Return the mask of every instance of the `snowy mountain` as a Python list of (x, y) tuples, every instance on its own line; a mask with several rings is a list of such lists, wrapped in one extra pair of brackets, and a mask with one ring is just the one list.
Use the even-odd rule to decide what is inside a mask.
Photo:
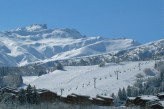
[[(62, 87), (64, 90), (63, 94), (65, 96), (72, 93), (77, 93), (89, 95), (95, 97), (97, 94), (110, 96), (113, 93), (117, 93), (118, 89), (132, 85), (137, 79), (137, 74), (142, 74), (144, 79), (148, 77), (144, 72), (145, 68), (150, 68), (156, 76), (159, 72), (154, 68), (155, 63), (154, 59), (163, 60), (164, 52), (164, 39), (162, 39), (145, 44), (141, 44), (131, 39), (122, 38), (118, 39), (111, 39), (98, 36), (96, 37), (88, 37), (82, 34), (74, 29), (48, 29), (46, 24), (35, 24), (25, 27), (19, 28), (4, 32), (0, 32), (0, 66), (23, 66), (21, 67), (15, 68), (15, 73), (13, 69), (11, 74), (18, 74), (24, 75), (23, 80), (25, 84), (29, 84), (34, 85), (38, 88), (46, 88), (59, 94)], [(56, 70), (55, 67), (58, 63), (64, 65), (64, 70)], [(94, 88), (94, 82), (93, 78), (96, 78), (96, 88)], [(99, 67), (100, 63), (106, 63), (103, 67)], [(116, 72), (118, 72), (118, 80)], [(140, 64), (140, 68), (138, 67)], [(26, 76), (31, 75), (33, 76)]]
[[(101, 62), (105, 62), (109, 63), (114, 62), (116, 63), (128, 61), (139, 61), (148, 60), (152, 60), (164, 57), (164, 39), (160, 39), (160, 40), (155, 41), (145, 44), (133, 47), (128, 48), (126, 49), (113, 51), (105, 53), (97, 54), (88, 56), (76, 57), (71, 58), (62, 60), (49, 59), (42, 61), (38, 62), (37, 64), (42, 66), (51, 67), (55, 66), (55, 64), (60, 63), (63, 65), (68, 66), (80, 66), (93, 65), (97, 65), (101, 63)], [(61, 54), (60, 56), (62, 56)]]
[[(156, 77), (160, 73), (154, 67), (156, 62), (163, 61), (164, 57), (164, 39), (163, 39), (156, 41), (145, 44), (130, 48), (118, 51), (115, 51), (107, 53), (80, 57), (62, 60), (56, 61), (47, 61), (38, 63), (38, 65), (49, 67), (54, 67), (56, 63), (60, 62), (64, 65), (66, 65), (63, 70), (57, 70), (51, 71), (47, 74), (37, 77), (39, 76), (24, 76), (23, 79), (25, 84), (29, 84), (34, 85), (38, 88), (45, 88), (55, 92), (60, 95), (61, 94), (60, 89), (64, 89), (63, 94), (62, 96), (66, 96), (72, 93), (74, 93), (84, 95), (88, 95), (92, 97), (95, 97), (96, 95), (109, 96), (114, 92), (116, 96), (117, 95), (119, 88), (127, 88), (128, 85), (133, 85), (137, 80), (141, 80), (145, 81), (148, 78)], [(153, 76), (148, 75), (145, 73), (145, 69), (149, 69), (153, 72)], [(96, 64), (100, 64), (102, 62), (106, 62), (105, 66), (101, 67), (100, 66)], [(96, 78), (96, 88), (94, 88), (94, 78)], [(117, 71), (118, 73), (118, 80), (117, 77)], [(153, 60), (157, 58), (157, 61)], [(143, 75), (141, 76), (138, 75)]]
[(118, 39), (111, 39), (98, 36), (96, 37), (86, 37), (85, 35), (81, 35), (77, 30), (73, 29), (48, 29), (46, 24), (34, 24), (33, 25), (12, 30), (3, 32), (0, 32), (0, 66), (20, 66), (28, 64), (32, 62), (38, 62), (50, 60), (60, 60), (72, 58), (77, 57), (86, 56), (104, 53), (108, 53), (108, 52), (124, 50), (128, 48), (131, 48), (139, 45), (139, 43), (131, 39), (124, 39), (126, 38)]

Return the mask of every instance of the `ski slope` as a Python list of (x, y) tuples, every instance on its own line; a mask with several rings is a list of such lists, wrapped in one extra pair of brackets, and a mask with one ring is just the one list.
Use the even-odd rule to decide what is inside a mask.
[[(121, 88), (125, 87), (125, 89), (128, 85), (132, 85), (136, 80), (136, 76), (138, 73), (142, 73), (144, 75), (144, 79), (145, 78), (149, 77), (147, 76), (143, 72), (145, 68), (150, 68), (157, 74), (159, 73), (154, 69), (154, 61), (139, 61), (137, 62), (123, 62), (119, 64), (113, 63), (109, 63), (107, 64), (103, 67), (99, 67), (98, 65), (90, 66), (68, 66), (64, 67), (64, 70), (56, 70), (47, 74), (43, 75), (39, 77), (31, 77), (33, 79), (29, 79), (30, 77), (23, 77), (25, 84), (29, 84), (34, 85), (38, 88), (45, 88), (55, 92), (60, 95), (61, 94), (61, 90), (59, 89), (64, 89), (63, 94), (63, 96), (67, 96), (68, 94), (75, 93), (84, 95), (88, 95), (94, 98), (97, 94), (109, 96), (113, 93), (117, 94), (117, 91)], [(94, 78), (96, 78), (96, 88), (94, 88)], [(140, 71), (138, 66), (140, 62), (141, 69)], [(116, 71), (119, 71), (118, 76), (118, 81)], [(31, 81), (26, 82), (27, 78), (29, 78), (27, 79), (32, 81), (30, 82)]]

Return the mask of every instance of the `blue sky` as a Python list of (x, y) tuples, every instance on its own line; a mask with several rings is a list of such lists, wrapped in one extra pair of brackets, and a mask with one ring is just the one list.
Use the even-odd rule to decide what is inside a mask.
[(111, 38), (125, 37), (134, 39), (142, 43), (160, 39), (160, 38), (164, 38), (164, 0), (0, 0), (0, 31), (8, 30), (19, 27), (26, 26), (33, 24), (47, 24), (49, 28), (74, 28), (81, 32), (83, 35), (92, 36), (98, 36), (98, 35)]

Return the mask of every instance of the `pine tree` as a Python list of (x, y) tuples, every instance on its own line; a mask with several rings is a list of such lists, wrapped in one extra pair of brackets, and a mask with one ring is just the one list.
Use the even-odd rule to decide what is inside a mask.
[(85, 62), (82, 58), (80, 61), (80, 65), (86, 66), (87, 65), (86, 60)]
[(164, 72), (160, 71), (160, 80), (163, 81), (164, 81)]
[(120, 101), (119, 97), (115, 97), (114, 100), (114, 105), (116, 106), (120, 106)]
[(118, 95), (118, 96), (121, 101), (122, 93), (121, 88), (119, 88)]
[(121, 89), (123, 90), (119, 89), (118, 96), (121, 101), (125, 101), (127, 99), (127, 95), (125, 89), (126, 88)]
[(127, 95), (124, 87), (122, 90), (122, 97), (121, 97), (124, 102), (127, 98)]
[(129, 85), (127, 88), (127, 96), (130, 97), (131, 97), (132, 93), (131, 88)]
[(159, 91), (164, 92), (164, 82), (161, 82), (160, 90), (161, 88), (161, 90)]
[(27, 100), (26, 95), (26, 93), (24, 89), (22, 89), (19, 91), (18, 98), (18, 99), (21, 105), (25, 104)]
[(26, 94), (27, 102), (31, 104), (33, 103), (33, 97), (32, 99), (33, 95), (32, 92), (33, 90), (30, 84), (29, 84), (26, 90)]
[(111, 95), (112, 98), (115, 98), (116, 97), (113, 92)]
[(39, 104), (40, 98), (38, 93), (34, 85), (32, 96), (33, 101), (32, 99), (33, 103), (34, 104)]
[(56, 69), (59, 70), (63, 70), (63, 65), (60, 63), (59, 62), (56, 66)]
[(134, 87), (132, 87), (132, 97), (137, 97), (139, 94), (138, 89)]
[(105, 62), (103, 60), (99, 65), (99, 67), (104, 67), (105, 66)]

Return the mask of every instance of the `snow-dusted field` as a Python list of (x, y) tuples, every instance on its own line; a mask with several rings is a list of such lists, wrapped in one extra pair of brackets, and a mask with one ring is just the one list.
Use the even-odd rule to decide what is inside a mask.
[[(90, 95), (88, 96), (94, 97), (98, 94), (110, 96), (113, 92), (117, 94), (118, 89), (121, 88), (125, 87), (125, 89), (128, 85), (132, 85), (136, 80), (136, 75), (141, 72), (144, 76), (144, 72), (143, 72), (145, 68), (150, 68), (154, 70), (156, 73), (158, 72), (153, 69), (154, 67), (154, 61), (139, 61), (141, 62), (124, 62), (119, 64), (113, 63), (107, 64), (103, 67), (99, 67), (98, 65), (92, 66), (70, 66), (64, 67), (64, 71), (58, 70), (57, 70), (48, 74), (40, 76), (41, 77), (23, 77), (24, 81), (24, 83), (34, 85), (38, 88), (45, 88), (55, 92), (60, 95), (61, 93), (61, 89), (64, 89), (63, 93), (63, 97), (69, 94), (74, 93), (85, 95)], [(96, 88), (94, 88), (94, 78), (96, 78)], [(139, 70), (139, 63), (141, 64), (141, 70)], [(118, 81), (116, 71), (120, 71), (118, 74)], [(143, 78), (147, 78), (146, 74)]]

